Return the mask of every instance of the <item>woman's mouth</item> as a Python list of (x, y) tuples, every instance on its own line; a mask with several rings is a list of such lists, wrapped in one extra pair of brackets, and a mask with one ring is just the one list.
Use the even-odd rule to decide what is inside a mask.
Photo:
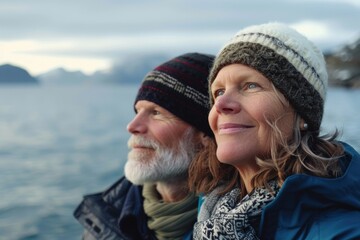
[(248, 129), (253, 127), (254, 126), (244, 124), (230, 123), (223, 123), (218, 125), (218, 133), (221, 134), (227, 134), (240, 132), (248, 130)]

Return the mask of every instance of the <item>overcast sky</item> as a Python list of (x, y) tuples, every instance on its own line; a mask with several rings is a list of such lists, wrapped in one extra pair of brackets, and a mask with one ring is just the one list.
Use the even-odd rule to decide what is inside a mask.
[(249, 25), (275, 21), (283, 22), (288, 24), (304, 34), (318, 45), (324, 51), (349, 43), (360, 37), (360, 0), (207, 0), (44, 0), (0, 0), (0, 64), (8, 63), (22, 67), (34, 75), (45, 72), (58, 67), (63, 67), (69, 70), (80, 70), (89, 74), (97, 70), (106, 70), (117, 61), (126, 61), (127, 56), (155, 53), (164, 53), (172, 56), (191, 51), (206, 52), (216, 54), (223, 44), (240, 29)]

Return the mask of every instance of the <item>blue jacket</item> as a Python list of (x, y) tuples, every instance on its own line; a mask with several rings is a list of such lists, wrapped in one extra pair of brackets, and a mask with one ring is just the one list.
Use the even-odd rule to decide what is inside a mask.
[[(124, 177), (122, 177), (107, 190), (103, 192), (84, 196), (83, 200), (74, 212), (74, 217), (83, 225), (84, 229), (83, 240), (111, 240), (120, 239), (143, 240), (155, 240), (156, 238), (154, 232), (149, 229), (147, 225), (147, 217), (144, 211), (143, 206), (142, 187), (134, 185)], [(185, 239), (191, 239), (192, 233), (192, 229), (184, 238)]]
[(321, 240), (334, 239), (360, 239), (360, 156), (354, 149), (343, 142), (343, 144), (347, 155), (340, 159), (345, 171), (342, 177), (331, 179), (323, 178), (299, 174), (288, 177), (273, 202), (266, 206), (262, 214), (259, 231), (260, 231), (260, 239), (317, 239)]

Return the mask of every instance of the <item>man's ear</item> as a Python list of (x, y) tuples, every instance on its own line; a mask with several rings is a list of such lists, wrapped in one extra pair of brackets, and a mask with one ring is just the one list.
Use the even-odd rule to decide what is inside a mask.
[(207, 147), (209, 143), (210, 140), (211, 142), (211, 138), (204, 133), (202, 132), (200, 132), (200, 143), (201, 143), (203, 147)]

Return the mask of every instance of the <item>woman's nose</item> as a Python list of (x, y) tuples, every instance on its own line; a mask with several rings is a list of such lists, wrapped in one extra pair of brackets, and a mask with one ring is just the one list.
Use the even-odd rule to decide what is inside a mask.
[(128, 132), (129, 132), (132, 134), (138, 134), (145, 133), (147, 128), (146, 125), (144, 117), (140, 114), (136, 114), (132, 120), (128, 123), (127, 128)]
[(228, 94), (224, 93), (226, 94), (219, 96), (215, 101), (215, 105), (214, 103), (217, 112), (227, 114), (233, 114), (239, 112), (241, 108), (238, 100), (236, 100), (232, 94)]

